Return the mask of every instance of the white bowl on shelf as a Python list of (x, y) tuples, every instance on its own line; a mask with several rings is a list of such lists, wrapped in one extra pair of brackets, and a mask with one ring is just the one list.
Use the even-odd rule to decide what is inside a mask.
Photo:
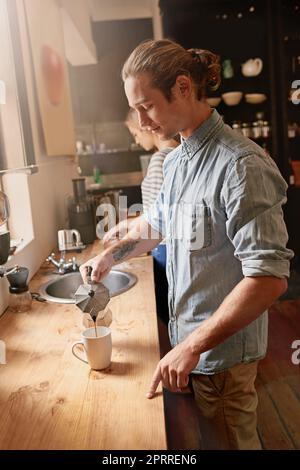
[(222, 98), (220, 97), (210, 97), (212, 98), (207, 98), (207, 101), (210, 106), (214, 108), (218, 106), (220, 103)]
[(253, 93), (251, 94), (245, 94), (245, 101), (250, 104), (259, 104), (264, 102), (265, 100), (266, 102), (267, 97), (265, 94), (257, 93)]
[(243, 94), (242, 92), (238, 91), (234, 92), (230, 92), (222, 94), (223, 101), (224, 101), (226, 105), (231, 106), (235, 106), (239, 104), (242, 98)]

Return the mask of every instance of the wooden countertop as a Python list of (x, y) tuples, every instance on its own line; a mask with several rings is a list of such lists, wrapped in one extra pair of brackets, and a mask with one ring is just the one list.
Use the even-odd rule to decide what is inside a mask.
[[(151, 401), (145, 397), (152, 375), (159, 360), (159, 347), (151, 257), (139, 257), (118, 266), (118, 269), (131, 271), (137, 275), (139, 281), (133, 288), (110, 301), (109, 305), (113, 313), (112, 332), (113, 351), (111, 367), (105, 371), (91, 371), (88, 365), (75, 358), (71, 352), (71, 344), (81, 336), (83, 315), (75, 305), (33, 302), (31, 312), (16, 314), (7, 311), (0, 319), (0, 339), (6, 343), (6, 365), (0, 365), (0, 449), (135, 449), (166, 449), (166, 438), (162, 391)], [(43, 265), (30, 284), (31, 291), (37, 291), (40, 285), (51, 278), (49, 266)], [(79, 263), (99, 252), (99, 241), (87, 249), (78, 257)]]

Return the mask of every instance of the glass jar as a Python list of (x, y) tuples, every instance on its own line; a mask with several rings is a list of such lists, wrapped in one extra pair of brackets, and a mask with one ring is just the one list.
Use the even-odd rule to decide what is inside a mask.
[(263, 121), (265, 114), (263, 111), (258, 111), (260, 112), (256, 112), (255, 115), (257, 121)]
[(261, 136), (261, 127), (259, 123), (259, 122), (255, 121), (257, 122), (253, 122), (252, 127), (252, 138), (255, 139), (259, 139)]
[(269, 138), (270, 136), (271, 129), (268, 121), (263, 121), (262, 130), (262, 137), (265, 138)]
[(232, 125), (232, 129), (240, 133), (242, 133), (242, 127), (240, 122), (236, 121), (234, 121)]
[(10, 287), (9, 306), (10, 311), (14, 313), (23, 313), (29, 311), (31, 307), (32, 303), (32, 298), (31, 294), (28, 289), (29, 288), (23, 290), (23, 291), (19, 288), (14, 290), (14, 289)]
[(242, 133), (245, 137), (250, 138), (252, 137), (252, 130), (249, 123), (242, 123)]
[(297, 134), (297, 127), (298, 127), (296, 123), (292, 123), (294, 124), (288, 124), (288, 138), (295, 138)]
[(295, 184), (295, 177), (291, 162), (290, 158), (289, 160), (289, 184), (290, 186), (294, 186)]

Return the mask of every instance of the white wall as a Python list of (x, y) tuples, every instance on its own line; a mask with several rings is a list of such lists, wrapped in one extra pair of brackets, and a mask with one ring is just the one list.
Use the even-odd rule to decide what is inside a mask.
[[(23, 173), (19, 174), (7, 174), (4, 178), (4, 185), (10, 199), (12, 214), (10, 220), (13, 236), (24, 237), (27, 243), (24, 249), (9, 261), (8, 266), (16, 264), (28, 267), (30, 271), (30, 278), (37, 271), (44, 260), (56, 246), (57, 238), (57, 230), (66, 226), (66, 203), (68, 195), (72, 193), (72, 184), (71, 180), (76, 174), (74, 161), (69, 157), (48, 157), (45, 152), (41, 122), (38, 109), (32, 73), (29, 44), (26, 32), (26, 24), (21, 2), (17, 2), (19, 11), (20, 27), (28, 96), (36, 159), (39, 169), (38, 174), (28, 175)], [(8, 293), (8, 284), (6, 279), (0, 279), (0, 314), (7, 307)], [(11, 137), (13, 139), (14, 128)]]

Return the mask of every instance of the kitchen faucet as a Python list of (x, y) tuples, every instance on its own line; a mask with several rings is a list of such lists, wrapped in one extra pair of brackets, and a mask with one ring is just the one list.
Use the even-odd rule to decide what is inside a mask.
[(68, 272), (74, 272), (79, 270), (79, 266), (76, 262), (76, 258), (74, 257), (73, 257), (66, 262), (65, 257), (65, 251), (61, 251), (61, 256), (58, 262), (55, 258), (55, 254), (53, 252), (46, 260), (46, 261), (51, 262), (57, 269), (57, 273), (61, 275), (65, 274)]

